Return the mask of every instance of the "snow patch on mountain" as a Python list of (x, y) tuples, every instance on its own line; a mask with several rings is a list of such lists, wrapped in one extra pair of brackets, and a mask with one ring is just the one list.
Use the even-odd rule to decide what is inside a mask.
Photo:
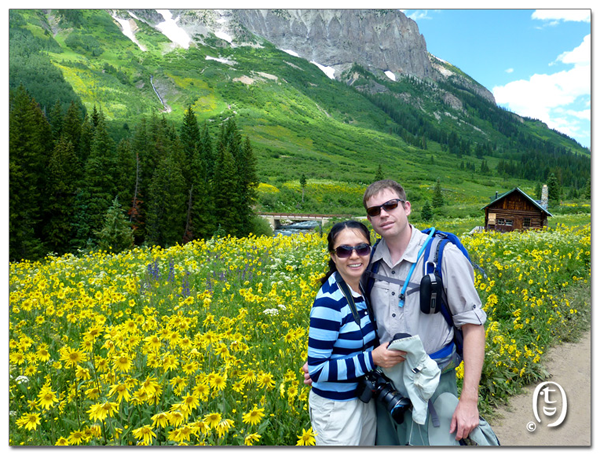
[(159, 23), (156, 27), (168, 38), (174, 43), (188, 50), (191, 41), (192, 41), (188, 35), (182, 28), (178, 26), (177, 22), (180, 18), (173, 19), (170, 10), (156, 10), (166, 21)]
[(218, 61), (218, 62), (230, 65), (234, 65), (238, 62), (224, 58), (219, 58), (208, 56), (206, 56), (205, 59), (207, 60), (211, 60)]
[(335, 79), (335, 69), (333, 68), (322, 65), (314, 61), (309, 62), (315, 65), (320, 69), (331, 79)]
[(214, 31), (215, 36), (232, 44), (233, 38), (231, 34), (229, 33), (229, 29), (230, 17), (225, 15), (221, 15), (216, 21), (217, 27)]
[(296, 57), (300, 57), (299, 54), (291, 50), (281, 49), (283, 52), (289, 53), (288, 54), (293, 56)]
[(113, 19), (118, 22), (124, 35), (137, 45), (144, 53), (147, 49), (136, 39), (134, 31), (131, 24), (130, 20), (126, 19), (119, 18), (116, 14), (112, 14)]
[(385, 71), (385, 75), (390, 79), (393, 81), (396, 81), (396, 77), (394, 73), (388, 70), (389, 71)]

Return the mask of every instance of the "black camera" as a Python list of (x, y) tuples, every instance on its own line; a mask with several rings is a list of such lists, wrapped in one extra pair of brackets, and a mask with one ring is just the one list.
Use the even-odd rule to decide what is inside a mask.
[(375, 396), (386, 408), (397, 424), (402, 424), (404, 420), (404, 413), (412, 406), (410, 400), (400, 394), (395, 387), (392, 381), (382, 372), (378, 370), (374, 370), (364, 375), (358, 385), (357, 392), (358, 398), (363, 402), (368, 403)]

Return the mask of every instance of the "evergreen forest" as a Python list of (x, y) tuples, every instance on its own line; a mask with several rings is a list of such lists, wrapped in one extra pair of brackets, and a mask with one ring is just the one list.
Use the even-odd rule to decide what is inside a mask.
[(140, 121), (133, 129), (130, 137), (116, 142), (109, 136), (103, 111), (94, 108), (89, 115), (83, 113), (74, 101), (63, 115), (59, 104), (54, 108), (51, 123), (25, 89), (20, 86), (10, 98), (10, 260), (36, 259), (50, 253), (61, 255), (99, 248), (116, 252), (141, 244), (168, 247), (194, 240), (227, 235), (241, 237), (249, 235), (253, 224), (252, 206), (256, 202), (258, 181), (255, 159), (249, 137), (243, 137), (233, 118), (221, 124), (217, 135), (211, 137), (206, 124), (200, 125), (191, 107), (186, 112), (179, 129), (168, 123), (164, 116), (153, 115)]

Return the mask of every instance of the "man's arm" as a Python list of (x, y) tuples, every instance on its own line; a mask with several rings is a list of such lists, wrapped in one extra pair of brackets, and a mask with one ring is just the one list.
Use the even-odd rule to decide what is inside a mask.
[(456, 435), (455, 439), (459, 440), (467, 437), (473, 429), (479, 425), (479, 414), (477, 406), (478, 402), (478, 390), (485, 353), (485, 330), (483, 325), (465, 324), (462, 326), (463, 336), (463, 348), (464, 374), (462, 390), (459, 402), (452, 419), (450, 431), (452, 434), (456, 429)]

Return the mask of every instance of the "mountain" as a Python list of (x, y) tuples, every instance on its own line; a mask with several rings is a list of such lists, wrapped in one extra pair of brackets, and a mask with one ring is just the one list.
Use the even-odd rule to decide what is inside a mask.
[(244, 133), (250, 137), (257, 155), (260, 181), (280, 186), (287, 181), (297, 181), (303, 173), (308, 179), (362, 184), (370, 182), (380, 166), (385, 176), (403, 181), (417, 199), (425, 196), (436, 179), (440, 177), (452, 200), (482, 204), (494, 190), (518, 186), (532, 188), (555, 173), (564, 187), (582, 190), (591, 174), (589, 150), (536, 120), (521, 117), (496, 106), (492, 93), (459, 69), (427, 52), (426, 41), (415, 23), (399, 11), (382, 10), (10, 10), (10, 88), (23, 85), (48, 114), (57, 102), (65, 108), (74, 101), (90, 112), (96, 105), (106, 117), (115, 140), (127, 137), (140, 119), (159, 112), (172, 123), (180, 126), (184, 111), (191, 106), (199, 119), (215, 131), (224, 120), (234, 116)]

